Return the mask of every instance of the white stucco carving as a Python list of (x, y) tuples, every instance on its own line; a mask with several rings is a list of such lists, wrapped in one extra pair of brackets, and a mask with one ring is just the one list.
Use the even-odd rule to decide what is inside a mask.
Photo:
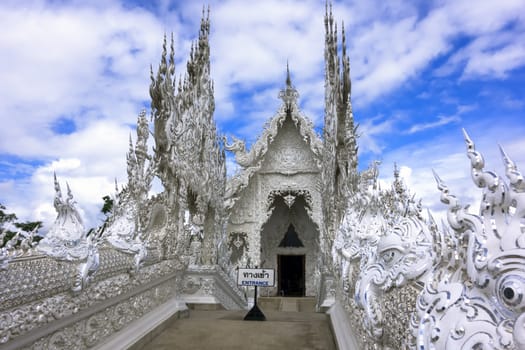
[(512, 160), (502, 151), (508, 182), (494, 173), (484, 170), (483, 156), (476, 150), (470, 137), (464, 132), (468, 156), (471, 162), (472, 178), (475, 184), (484, 191), (479, 215), (469, 213), (449, 191), (443, 181), (436, 175), (442, 202), (448, 205), (448, 223), (452, 230), (444, 232), (434, 244), (439, 244), (442, 259), (417, 300), (417, 311), (413, 323), (414, 346), (420, 349), (450, 349), (483, 347), (489, 345), (495, 349), (524, 349), (523, 337), (525, 306), (525, 244), (522, 221), (525, 216), (524, 184), (522, 175)]

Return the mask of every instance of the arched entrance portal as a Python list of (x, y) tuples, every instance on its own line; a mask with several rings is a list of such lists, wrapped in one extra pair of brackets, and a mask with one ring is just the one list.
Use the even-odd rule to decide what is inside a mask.
[(277, 276), (277, 285), (265, 291), (263, 295), (288, 296), (314, 296), (316, 292), (314, 280), (318, 252), (318, 229), (308, 215), (307, 210), (308, 206), (303, 196), (297, 196), (293, 203), (280, 196), (275, 198), (273, 203), (274, 208), (267, 222), (263, 225), (261, 233), (261, 260), (266, 267), (275, 269)]

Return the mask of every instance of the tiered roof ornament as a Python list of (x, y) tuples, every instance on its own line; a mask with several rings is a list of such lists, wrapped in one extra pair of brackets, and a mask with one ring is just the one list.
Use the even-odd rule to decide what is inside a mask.
[(321, 168), (322, 148), (321, 140), (314, 130), (312, 121), (300, 111), (298, 103), (299, 93), (292, 83), (289, 65), (287, 64), (285, 87), (280, 91), (278, 96), (283, 102), (277, 112), (265, 125), (263, 131), (248, 152), (246, 148), (245, 142), (234, 137), (231, 144), (225, 144), (225, 149), (234, 152), (236, 162), (242, 167), (242, 171), (228, 181), (225, 199), (226, 207), (230, 210), (239, 198), (241, 192), (247, 186), (250, 179), (261, 167), (270, 145), (275, 139), (280, 129), (287, 118), (291, 119), (297, 127), (300, 135), (314, 155), (314, 160), (319, 168)]
[(297, 102), (299, 94), (295, 88), (292, 84), (289, 67), (288, 62), (287, 65), (286, 87), (279, 92), (279, 96), (283, 101), (286, 107), (287, 112), (291, 112), (292, 108), (297, 106)]

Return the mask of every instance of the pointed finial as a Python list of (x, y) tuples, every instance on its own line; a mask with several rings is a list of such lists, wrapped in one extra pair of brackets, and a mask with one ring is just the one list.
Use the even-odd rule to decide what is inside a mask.
[(462, 132), (464, 136), (464, 138), (467, 148), (468, 151), (474, 150), (474, 146), (475, 147), (473, 142), (464, 128), (462, 128)]
[(328, 34), (329, 15), (328, 8), (329, 0), (325, 1), (325, 14), (324, 21), (326, 34)]
[(169, 67), (169, 72), (170, 78), (174, 75), (175, 69), (175, 63), (174, 54), (175, 56), (174, 49), (174, 39), (173, 32), (171, 33), (170, 48)]
[(448, 193), (449, 191), (447, 186), (446, 185), (433, 168), (432, 171), (432, 172), (436, 182), (438, 190), (440, 190), (444, 195), (448, 195)]
[(343, 20), (341, 25), (342, 35), (342, 53), (343, 57), (346, 57), (346, 41), (344, 25), (344, 21)]
[(440, 190), (441, 194), (441, 195), (440, 199), (442, 203), (449, 205), (449, 208), (455, 208), (459, 207), (459, 202), (457, 198), (453, 195), (450, 194), (448, 187), (444, 182), (438, 175), (434, 169), (432, 169), (432, 172), (436, 181), (438, 190)]
[(296, 103), (297, 99), (299, 95), (297, 91), (292, 85), (291, 78), (288, 61), (287, 62), (287, 68), (286, 87), (279, 92), (279, 98), (281, 98), (285, 103), (287, 110), (290, 110), (292, 104)]
[(202, 10), (201, 25), (199, 35), (199, 39), (203, 39), (205, 36), (206, 38), (209, 33), (209, 20), (210, 8), (208, 4), (207, 10), (205, 5), (204, 4)]
[(56, 196), (57, 197), (61, 199), (62, 197), (60, 186), (60, 185), (57, 179), (56, 172), (54, 172), (54, 184), (55, 188)]
[(289, 67), (289, 63), (287, 59), (287, 69), (286, 86), (288, 87), (292, 87), (290, 72)]
[(332, 26), (333, 22), (332, 6), (332, 2), (330, 0), (329, 7), (329, 15), (330, 27)]
[(66, 182), (67, 194), (67, 198), (68, 202), (72, 203), (71, 202), (71, 201), (73, 198), (72, 192), (68, 182)]
[(159, 68), (159, 74), (165, 75), (164, 74), (166, 73), (167, 69), (167, 62), (166, 58), (167, 54), (167, 40), (166, 33), (164, 33), (163, 43), (162, 47), (161, 62)]
[(518, 169), (515, 163), (508, 156), (501, 145), (498, 145), (504, 162), (506, 173), (507, 178), (508, 178), (511, 185), (514, 189), (520, 192), (525, 191), (525, 183), (524, 178), (522, 174)]
[(465, 141), (467, 148), (467, 155), (470, 160), (471, 164), (471, 175), (474, 182), (479, 188), (486, 187), (491, 191), (495, 191), (499, 183), (499, 178), (495, 173), (488, 171), (484, 171), (485, 162), (482, 154), (475, 149), (475, 144), (470, 138), (465, 129), (462, 129), (464, 135)]
[(397, 165), (397, 162), (394, 162), (394, 176), (396, 179), (399, 178), (400, 172), (399, 174), (399, 169)]
[(437, 227), (437, 224), (429, 208), (427, 208), (427, 213), (428, 221), (430, 226), (434, 226)]

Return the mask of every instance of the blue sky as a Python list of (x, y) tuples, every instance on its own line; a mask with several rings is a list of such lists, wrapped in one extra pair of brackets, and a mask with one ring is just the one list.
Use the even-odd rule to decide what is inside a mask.
[[(54, 170), (64, 186), (68, 182), (89, 227), (99, 224), (103, 196), (113, 191), (115, 177), (123, 185), (126, 181), (125, 158), (130, 133), (142, 108), (149, 109), (149, 66), (159, 64), (163, 33), (174, 32), (177, 61), (176, 74), (183, 74), (191, 42), (197, 36), (202, 7), (200, 2), (152, 1), (8, 1), (0, 3), (0, 22), (5, 27), (0, 43), (0, 201), (24, 220), (44, 220), (48, 229), (56, 214), (52, 205)], [(444, 212), (431, 170), (435, 170), (464, 204), (478, 205), (480, 194), (471, 181), (461, 130), (465, 127), (486, 159), (487, 167), (504, 175), (497, 145), (501, 144), (523, 171), (525, 164), (525, 0), (480, 0), (398, 1), (334, 1), (334, 16), (340, 29), (343, 20), (351, 63), (352, 99), (355, 118), (360, 125), (360, 169), (366, 168), (373, 159), (382, 160), (380, 178), (386, 185), (392, 178), (393, 163), (397, 163), (408, 186), (438, 216)], [(280, 103), (277, 95), (285, 80), (286, 61), (290, 64), (293, 82), (299, 92), (302, 111), (319, 127), (323, 124), (324, 92), (324, 1), (227, 1), (211, 1), (211, 36), (212, 76), (215, 82), (216, 118), (220, 132), (254, 141), (268, 118), (273, 116)]]

